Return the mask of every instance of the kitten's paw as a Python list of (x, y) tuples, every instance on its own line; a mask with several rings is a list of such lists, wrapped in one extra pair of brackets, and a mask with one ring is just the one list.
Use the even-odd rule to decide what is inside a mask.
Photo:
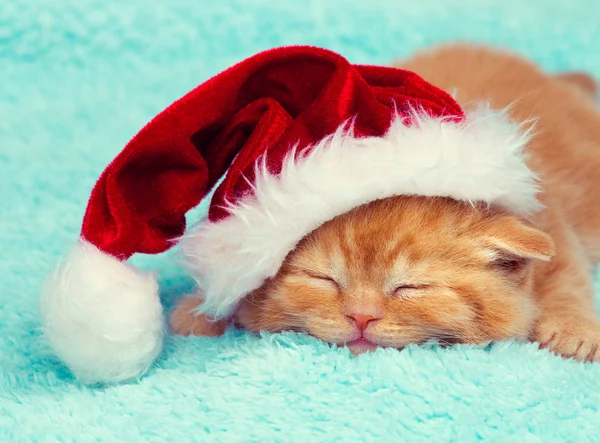
[(228, 320), (215, 321), (203, 314), (196, 314), (195, 309), (201, 304), (202, 300), (199, 296), (187, 296), (181, 300), (170, 314), (170, 328), (173, 333), (186, 336), (192, 335), (201, 336), (209, 336), (213, 337), (222, 335), (225, 331), (228, 324)]
[(533, 339), (540, 343), (540, 348), (549, 350), (566, 358), (573, 358), (579, 361), (594, 362), (600, 362), (600, 321), (583, 316), (565, 317), (551, 317), (541, 318), (536, 327)]

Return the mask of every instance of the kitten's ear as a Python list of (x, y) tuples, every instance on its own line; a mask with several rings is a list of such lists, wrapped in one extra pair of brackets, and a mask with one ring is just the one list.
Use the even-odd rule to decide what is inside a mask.
[(549, 261), (555, 254), (555, 245), (550, 236), (545, 233), (526, 224), (514, 217), (507, 217), (489, 224), (484, 231), (482, 238), (485, 247), (490, 254), (492, 263), (508, 270), (517, 270), (533, 260)]

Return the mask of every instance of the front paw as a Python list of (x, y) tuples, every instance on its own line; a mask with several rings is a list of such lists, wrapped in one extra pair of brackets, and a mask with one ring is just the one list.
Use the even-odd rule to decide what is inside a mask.
[(597, 320), (584, 315), (579, 316), (560, 316), (542, 317), (539, 321), (535, 329), (532, 339), (540, 343), (540, 349), (547, 349), (566, 358), (573, 358), (579, 361), (594, 362), (600, 362), (600, 322)]
[(199, 314), (195, 312), (196, 308), (201, 304), (202, 300), (199, 296), (187, 296), (180, 301), (171, 313), (170, 318), (170, 328), (173, 333), (186, 336), (192, 335), (201, 336), (208, 336), (213, 337), (222, 335), (225, 331), (228, 324), (228, 320), (215, 321), (204, 314)]

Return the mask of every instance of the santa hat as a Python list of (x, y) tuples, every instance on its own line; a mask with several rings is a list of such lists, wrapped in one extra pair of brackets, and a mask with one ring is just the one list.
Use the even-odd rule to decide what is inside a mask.
[[(328, 220), (366, 203), (395, 195), (446, 196), (469, 202), (487, 202), (525, 216), (537, 208), (535, 176), (525, 164), (523, 150), (528, 136), (503, 113), (480, 108), (466, 114), (452, 97), (411, 72), (394, 68), (354, 65), (331, 51), (310, 47), (286, 47), (259, 53), (216, 76), (175, 102), (145, 126), (103, 172), (92, 192), (84, 219), (80, 241), (51, 277), (41, 299), (45, 333), (58, 356), (85, 382), (112, 382), (138, 377), (148, 369), (161, 349), (164, 324), (157, 283), (152, 275), (144, 274), (124, 262), (135, 253), (157, 254), (179, 243), (205, 298), (200, 310), (217, 318), (229, 316), (241, 299), (275, 274), (288, 254), (302, 238)], [(211, 200), (208, 218), (197, 228), (185, 233), (185, 216), (224, 176)]]

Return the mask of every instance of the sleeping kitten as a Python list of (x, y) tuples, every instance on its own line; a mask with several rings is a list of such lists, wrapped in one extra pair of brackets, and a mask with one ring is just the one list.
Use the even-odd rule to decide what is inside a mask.
[[(595, 105), (596, 83), (586, 74), (572, 73), (554, 76), (543, 73), (534, 64), (508, 53), (470, 45), (451, 45), (424, 52), (401, 64), (442, 89), (458, 92), (458, 100), (465, 109), (483, 99), (499, 109), (512, 105), (508, 113), (519, 122), (537, 118), (535, 136), (529, 146), (530, 166), (542, 177), (544, 209), (531, 220), (522, 220), (497, 208), (465, 204), (446, 198), (400, 196), (366, 204), (323, 225), (306, 237), (287, 258), (277, 276), (243, 299), (232, 320), (250, 331), (300, 330), (330, 343), (348, 346), (355, 354), (381, 347), (398, 347), (435, 340), (442, 344), (477, 343), (509, 339), (529, 339), (556, 353), (584, 361), (600, 361), (600, 324), (594, 309), (591, 268), (600, 258), (600, 206), (597, 202), (600, 185), (600, 113)], [(229, 321), (214, 322), (193, 312), (202, 299), (198, 295), (184, 298), (171, 314), (171, 329), (179, 334), (220, 335)]]

